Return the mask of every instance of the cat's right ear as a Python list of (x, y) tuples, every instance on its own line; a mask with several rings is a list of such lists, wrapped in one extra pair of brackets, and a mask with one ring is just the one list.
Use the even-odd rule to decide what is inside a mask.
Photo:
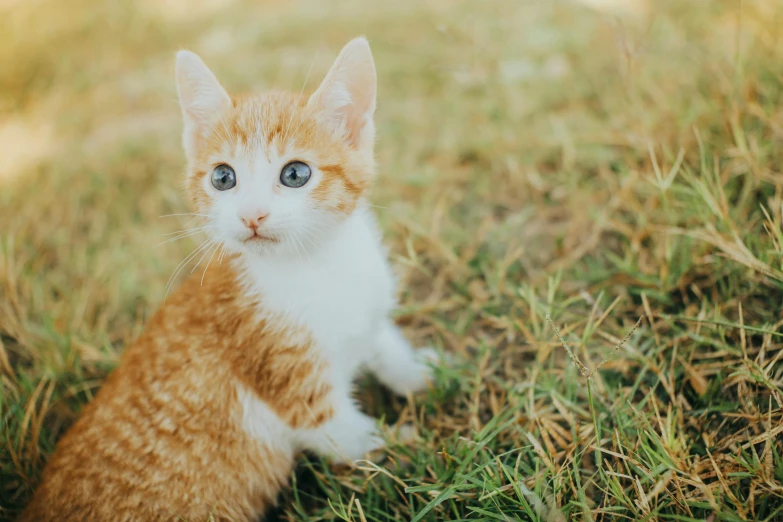
[(215, 76), (198, 55), (186, 50), (177, 51), (176, 60), (176, 76), (177, 90), (184, 121), (183, 144), (185, 151), (188, 156), (194, 153), (196, 141), (202, 135), (220, 118), (220, 114), (231, 104), (231, 99), (220, 84)]

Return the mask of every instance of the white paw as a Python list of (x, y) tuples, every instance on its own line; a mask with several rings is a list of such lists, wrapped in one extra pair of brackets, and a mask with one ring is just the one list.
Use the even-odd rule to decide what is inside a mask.
[(418, 360), (430, 363), (437, 366), (443, 363), (442, 359), (439, 353), (434, 349), (429, 347), (417, 349), (415, 353)]
[(395, 426), (395, 437), (398, 442), (402, 444), (406, 444), (412, 442), (418, 438), (418, 434), (416, 428), (413, 424), (409, 423), (399, 424)]
[[(401, 445), (406, 445), (418, 439), (418, 433), (416, 427), (410, 423), (405, 423), (386, 427), (391, 440)], [(375, 448), (370, 454), (367, 459), (375, 463), (380, 463), (387, 457), (385, 443), (382, 448)]]
[(439, 353), (432, 348), (423, 348), (417, 351), (422, 354), (431, 364), (441, 367), (449, 367), (454, 365), (458, 362), (458, 358), (454, 353), (450, 352)]
[[(334, 463), (341, 464), (349, 464), (358, 460), (364, 460), (374, 452), (385, 448), (385, 443), (383, 438), (372, 420), (369, 417), (359, 425), (354, 426), (352, 432), (342, 434), (339, 444), (333, 443), (332, 448), (329, 455)], [(371, 426), (366, 420), (372, 422)]]
[(433, 379), (433, 370), (431, 366), (440, 364), (441, 360), (439, 355), (433, 348), (423, 348), (416, 350), (414, 363), (403, 376), (399, 376), (395, 382), (390, 384), (391, 390), (400, 395), (406, 395), (409, 393), (416, 393), (427, 389)]

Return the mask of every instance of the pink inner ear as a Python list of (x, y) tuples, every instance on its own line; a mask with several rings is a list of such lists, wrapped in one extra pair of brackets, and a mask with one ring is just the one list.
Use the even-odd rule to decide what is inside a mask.
[(191, 124), (197, 126), (204, 123), (224, 108), (231, 100), (212, 72), (196, 54), (186, 51), (180, 51), (177, 56), (176, 73), (178, 91), (182, 108), (185, 115), (191, 119)]
[(376, 91), (376, 75), (374, 63), (367, 41), (362, 38), (358, 38), (346, 44), (321, 85), (311, 98), (310, 102), (319, 105), (327, 118), (336, 122), (346, 130), (346, 138), (357, 148), (367, 146), (366, 140), (373, 141), (372, 117), (375, 109)]
[(344, 107), (345, 114), (344, 115), (348, 138), (352, 145), (359, 146), (361, 141), (362, 133), (368, 123), (372, 118), (375, 106), (375, 80), (374, 75), (372, 77), (364, 78), (353, 86), (353, 91), (349, 91), (351, 96), (351, 102), (348, 106)]

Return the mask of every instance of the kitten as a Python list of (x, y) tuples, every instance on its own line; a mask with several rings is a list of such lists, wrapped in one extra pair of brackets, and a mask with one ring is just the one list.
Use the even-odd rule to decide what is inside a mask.
[(367, 40), (358, 37), (346, 45), (318, 89), (309, 97), (273, 91), (257, 97), (230, 97), (197, 54), (180, 50), (176, 63), (177, 87), (184, 120), (183, 143), (187, 159), (187, 190), (198, 214), (205, 216), (213, 247), (224, 246), (230, 254), (206, 272), (189, 278), (163, 305), (78, 420), (57, 445), (22, 521), (89, 521), (213, 520), (256, 521), (287, 483), (297, 452), (305, 449), (344, 462), (362, 458), (384, 445), (375, 420), (361, 412), (352, 399), (352, 381), (360, 370), (369, 369), (394, 392), (405, 395), (426, 388), (431, 375), (432, 350), (414, 351), (388, 316), (395, 304), (393, 278), (365, 197), (374, 176), (375, 67)]

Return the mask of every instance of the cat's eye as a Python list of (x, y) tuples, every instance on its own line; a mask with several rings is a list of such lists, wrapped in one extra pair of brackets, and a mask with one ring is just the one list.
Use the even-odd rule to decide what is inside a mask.
[(286, 165), (281, 172), (280, 180), (283, 185), (292, 188), (297, 188), (301, 187), (307, 183), (311, 176), (311, 169), (306, 163), (295, 161)]
[(233, 168), (225, 164), (221, 164), (215, 168), (212, 174), (212, 184), (217, 190), (224, 191), (233, 188), (236, 184), (236, 176)]

